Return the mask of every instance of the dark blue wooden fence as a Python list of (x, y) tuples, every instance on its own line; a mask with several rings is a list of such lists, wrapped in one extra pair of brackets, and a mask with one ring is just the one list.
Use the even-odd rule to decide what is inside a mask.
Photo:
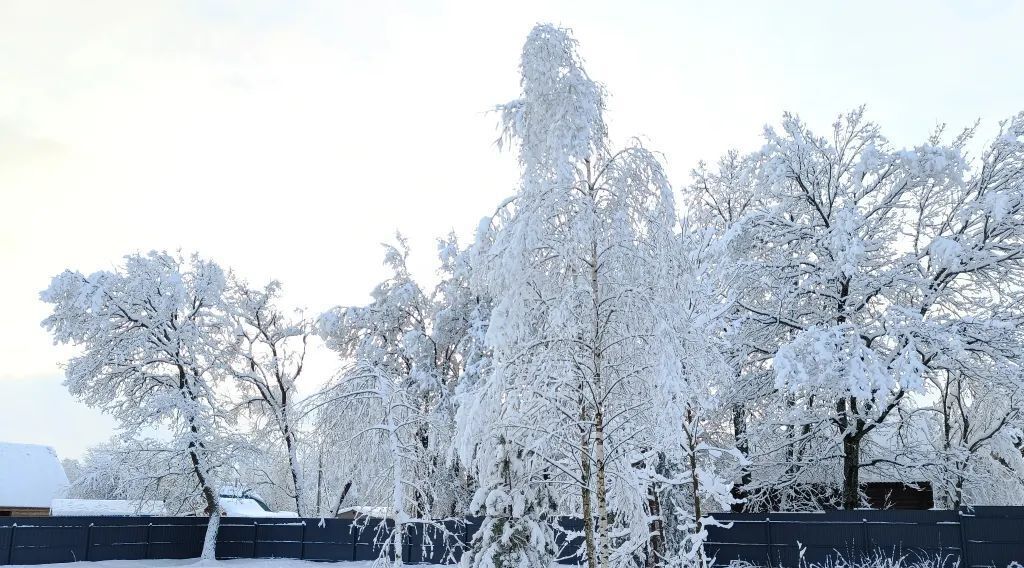
[[(820, 562), (841, 555), (849, 561), (878, 554), (911, 558), (940, 558), (950, 565), (959, 560), (962, 567), (1007, 566), (1011, 561), (1024, 562), (1024, 507), (980, 507), (962, 511), (833, 511), (817, 513), (720, 513), (714, 518), (730, 527), (708, 527), (707, 553), (720, 567), (738, 559), (764, 566), (796, 566), (801, 557), (808, 562)], [(47, 518), (0, 518), (0, 565), (66, 562), (85, 560), (187, 558), (200, 555), (207, 519), (190, 517), (51, 517)], [(281, 519), (223, 518), (217, 548), (219, 558), (295, 558), (320, 561), (371, 560), (383, 554), (396, 554), (382, 538), (390, 531), (390, 521), (365, 523), (344, 519)], [(481, 526), (479, 517), (428, 525), (410, 525), (399, 553), (407, 563), (457, 563), (466, 544)], [(579, 519), (564, 518), (557, 533), (563, 564), (576, 564), (582, 526)]]
[(840, 556), (849, 560), (872, 558), (880, 554), (892, 558), (903, 557), (911, 561), (922, 559), (940, 560), (948, 566), (958, 562), (961, 567), (1005, 567), (1012, 561), (1024, 563), (1024, 507), (977, 507), (959, 511), (866, 510), (807, 513), (716, 513), (714, 519), (730, 527), (708, 527), (709, 536), (705, 549), (709, 557), (714, 557), (716, 565), (726, 565), (733, 560), (745, 560), (758, 565), (797, 566), (801, 558), (808, 563), (820, 563)]

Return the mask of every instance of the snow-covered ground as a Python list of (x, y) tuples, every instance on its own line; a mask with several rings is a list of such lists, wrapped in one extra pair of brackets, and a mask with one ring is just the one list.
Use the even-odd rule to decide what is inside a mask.
[[(35, 565), (39, 567), (62, 568), (173, 568), (182, 567), (253, 568), (324, 568), (328, 566), (336, 566), (340, 568), (372, 568), (374, 563), (370, 561), (353, 561), (330, 563), (306, 561), (291, 559), (244, 559), (213, 561), (205, 561), (194, 559), (179, 560), (118, 560)], [(417, 564), (416, 568), (442, 568), (437, 565), (429, 565)]]

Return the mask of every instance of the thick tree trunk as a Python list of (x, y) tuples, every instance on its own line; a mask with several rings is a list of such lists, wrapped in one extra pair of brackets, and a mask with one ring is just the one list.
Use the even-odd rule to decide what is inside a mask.
[[(739, 452), (745, 457), (749, 457), (749, 443), (747, 437), (747, 412), (745, 404), (736, 402), (733, 406), (733, 414), (732, 419), (734, 431), (734, 441)], [(748, 488), (752, 480), (752, 476), (748, 466), (744, 466), (742, 475), (738, 483), (734, 484), (732, 491), (732, 496), (736, 499), (743, 500), (741, 506), (746, 511), (746, 503)]]
[[(208, 525), (204, 540), (204, 544), (201, 558), (205, 560), (216, 560), (216, 543), (219, 530), (221, 511), (218, 491), (214, 486), (210, 477), (210, 470), (204, 462), (201, 452), (205, 450), (205, 445), (202, 443), (196, 417), (192, 415), (187, 418), (191, 438), (188, 445), (189, 458), (196, 478), (197, 484), (201, 489), (206, 503), (206, 512), (209, 516)], [(185, 400), (193, 403), (197, 402), (197, 398), (189, 387), (184, 367), (179, 365), (180, 393)]]
[(849, 434), (845, 434), (843, 440), (843, 479), (842, 500), (843, 508), (848, 510), (857, 508), (859, 504), (859, 477), (860, 441), (859, 437)]
[(841, 398), (837, 404), (838, 424), (843, 435), (843, 473), (842, 504), (843, 508), (848, 510), (857, 508), (859, 504), (859, 481), (861, 441), (865, 432), (865, 424), (863, 420), (857, 417), (858, 409), (857, 397)]
[(199, 485), (202, 489), (203, 496), (207, 503), (206, 512), (209, 516), (208, 524), (204, 539), (204, 544), (201, 558), (205, 560), (216, 560), (216, 543), (219, 530), (221, 511), (218, 492), (211, 484), (205, 468), (193, 442), (192, 446), (189, 451), (190, 460)]
[[(965, 480), (963, 476), (958, 474), (956, 478), (954, 496), (952, 507), (955, 510), (959, 510), (963, 499), (963, 491)], [(963, 471), (960, 468), (960, 464), (958, 462), (958, 471)]]
[(215, 511), (210, 514), (207, 528), (204, 539), (204, 543), (201, 556), (203, 560), (216, 560), (216, 544), (220, 526), (221, 514), (218, 506)]

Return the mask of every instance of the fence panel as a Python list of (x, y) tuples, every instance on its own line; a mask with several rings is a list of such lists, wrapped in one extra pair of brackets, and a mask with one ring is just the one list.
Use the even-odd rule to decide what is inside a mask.
[[(463, 537), (462, 541), (466, 544), (467, 548), (472, 545), (472, 542), (476, 534), (481, 528), (483, 524), (484, 518), (477, 516), (470, 516), (465, 518), (465, 524), (463, 528)], [(454, 551), (454, 558), (456, 563), (460, 562), (464, 551), (463, 549), (459, 548)]]
[(394, 523), (390, 519), (379, 523), (368, 519), (366, 520), (359, 520), (354, 523), (356, 531), (355, 546), (355, 560), (375, 560), (380, 557), (385, 552), (388, 558), (394, 559), (395, 551), (391, 541), (388, 537), (394, 529)]
[(454, 563), (457, 551), (459, 559), (464, 548), (465, 522), (454, 520), (439, 521), (436, 525), (426, 524), (416, 524), (409, 527), (406, 540), (406, 550), (403, 558), (408, 563), (443, 564)]
[(124, 519), (134, 524), (128, 524), (118, 519), (109, 519), (105, 521), (93, 521), (87, 536), (88, 560), (131, 560), (146, 559), (148, 551), (147, 541), (152, 537), (148, 522), (144, 525), (138, 523), (138, 519)]
[(85, 542), (87, 527), (83, 526), (70, 526), (50, 525), (20, 526), (13, 532), (14, 542), (13, 548), (10, 552), (10, 564), (34, 564), (68, 562), (85, 559)]
[(303, 534), (304, 526), (302, 520), (290, 519), (286, 522), (276, 521), (259, 523), (255, 543), (255, 558), (301, 558), (303, 550)]
[(11, 555), (12, 541), (13, 534), (16, 530), (13, 523), (9, 523), (5, 525), (0, 524), (0, 565), (8, 564)]
[(327, 561), (346, 560), (355, 560), (355, 551), (357, 530), (353, 525), (352, 521), (347, 519), (307, 519), (304, 545), (304, 557), (309, 560)]
[(772, 542), (767, 515), (754, 513), (747, 514), (714, 514), (715, 520), (725, 526), (707, 526), (709, 543), (705, 546), (706, 557), (715, 559), (716, 564), (723, 562), (727, 565), (730, 560), (744, 561), (764, 565), (770, 565), (769, 552)]
[(975, 507), (962, 511), (963, 534), (966, 541), (966, 556), (967, 560), (964, 564), (972, 567), (993, 566), (1005, 566), (1012, 562), (1024, 563), (1024, 507)]
[(207, 519), (194, 517), (151, 517), (146, 524), (149, 536), (145, 558), (162, 559), (176, 559), (200, 557), (206, 528)]
[[(942, 558), (950, 564), (961, 556), (960, 515), (954, 511), (906, 511), (858, 510), (808, 513), (776, 513), (766, 514), (732, 513), (716, 514), (715, 519), (724, 524), (732, 523), (730, 528), (708, 527), (709, 540), (706, 546), (707, 554), (715, 559), (715, 565), (726, 565), (735, 559), (756, 563), (787, 566), (796, 566), (801, 559), (812, 563), (834, 561), (840, 556), (850, 561), (880, 554), (910, 558)], [(1024, 556), (1019, 549), (1012, 554)]]
[(258, 537), (258, 519), (230, 518), (223, 518), (218, 532), (217, 553), (219, 558), (229, 559), (236, 558), (255, 558), (256, 541)]
[(773, 514), (772, 519), (772, 529), (773, 545), (779, 562), (784, 565), (795, 565), (799, 562), (801, 547), (804, 551), (803, 560), (814, 563), (825, 562), (839, 554), (848, 559), (861, 558), (868, 546), (864, 523), (846, 519), (829, 521), (812, 518), (808, 519), (786, 518), (777, 520)]

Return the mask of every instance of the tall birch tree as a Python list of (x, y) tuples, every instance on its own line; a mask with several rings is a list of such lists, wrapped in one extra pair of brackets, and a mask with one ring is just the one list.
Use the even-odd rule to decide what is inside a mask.
[[(569, 30), (541, 24), (532, 30), (521, 53), (522, 97), (499, 107), (503, 128), (502, 142), (516, 146), (522, 171), (520, 191), (484, 224), (487, 246), (477, 259), (478, 284), (495, 301), (487, 336), (492, 353), (492, 369), (479, 393), (491, 400), (516, 400), (487, 415), (501, 423), (501, 433), (487, 432), (491, 440), (500, 439), (546, 465), (535, 477), (577, 489), (575, 502), (583, 516), (586, 563), (592, 567), (630, 564), (647, 543), (649, 495), (634, 483), (640, 464), (667, 440), (651, 437), (656, 402), (651, 395), (667, 382), (686, 385), (678, 367), (660, 365), (664, 353), (681, 354), (662, 345), (676, 340), (662, 332), (679, 313), (680, 301), (664, 301), (677, 276), (680, 246), (673, 194), (657, 156), (636, 140), (621, 150), (611, 151), (604, 116), (604, 88), (587, 75)], [(484, 422), (478, 418), (459, 425), (471, 432)], [(486, 471), (494, 465), (477, 462), (476, 471)], [(632, 529), (645, 531), (638, 546)], [(676, 444), (683, 432), (677, 429), (671, 443)]]

